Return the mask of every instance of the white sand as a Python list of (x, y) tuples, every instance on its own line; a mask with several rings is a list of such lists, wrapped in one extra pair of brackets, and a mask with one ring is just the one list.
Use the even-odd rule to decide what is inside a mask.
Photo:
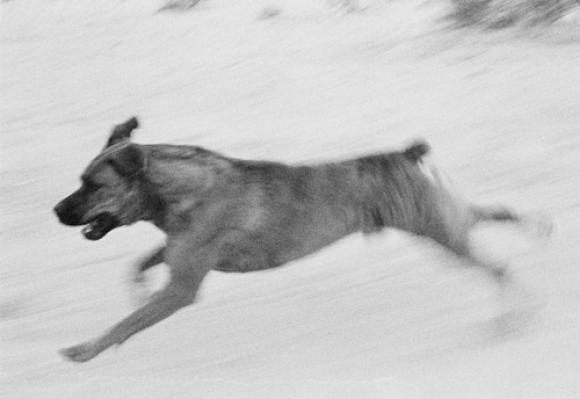
[[(580, 394), (580, 182), (580, 43), (573, 24), (531, 37), (509, 32), (481, 34), (443, 31), (434, 22), (440, 10), (412, 1), (372, 7), (362, 13), (345, 15), (321, 1), (208, 1), (188, 14), (156, 14), (156, 1), (18, 0), (0, 3), (1, 197), (0, 363), (1, 398), (577, 398)], [(65, 363), (55, 351), (95, 336), (132, 310), (124, 280), (132, 262), (163, 238), (152, 227), (141, 224), (115, 231), (97, 243), (85, 241), (77, 230), (58, 225), (51, 207), (76, 187), (80, 171), (102, 146), (112, 125), (136, 114), (143, 122), (135, 141), (197, 144), (238, 157), (299, 161), (344, 157), (396, 147), (420, 135), (433, 145), (437, 162), (451, 174), (457, 186), (476, 201), (509, 203), (524, 211), (546, 210), (559, 226), (550, 244), (541, 245), (506, 227), (481, 232), (482, 246), (512, 261), (514, 271), (528, 293), (518, 298), (524, 312), (536, 311), (532, 319), (518, 312), (507, 331), (496, 323), (498, 308), (493, 285), (475, 271), (464, 269), (437, 250), (394, 232), (368, 240), (353, 236), (313, 256), (278, 270), (245, 275), (209, 274), (198, 303), (85, 364)], [(282, 13), (273, 19), (257, 19), (264, 7), (278, 7)], [(152, 273), (159, 285), (164, 274), (163, 266)]]

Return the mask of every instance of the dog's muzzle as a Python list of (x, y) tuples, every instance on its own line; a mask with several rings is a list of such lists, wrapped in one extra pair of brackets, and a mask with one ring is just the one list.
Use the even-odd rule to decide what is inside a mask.
[(90, 240), (98, 240), (105, 236), (107, 233), (115, 228), (119, 225), (118, 220), (114, 216), (109, 213), (101, 213), (94, 218), (83, 228), (82, 232), (85, 237)]
[(55, 206), (54, 210), (60, 222), (66, 225), (71, 226), (77, 226), (82, 225), (82, 215), (75, 211), (74, 207), (70, 205), (70, 204), (67, 200), (63, 200)]
[(65, 201), (63, 201), (54, 208), (54, 210), (60, 222), (69, 226), (77, 226), (86, 225), (82, 230), (83, 235), (90, 240), (98, 240), (105, 236), (110, 231), (119, 226), (119, 222), (116, 217), (109, 213), (105, 212), (99, 214), (87, 221), (84, 220), (84, 216), (75, 211), (75, 208)]

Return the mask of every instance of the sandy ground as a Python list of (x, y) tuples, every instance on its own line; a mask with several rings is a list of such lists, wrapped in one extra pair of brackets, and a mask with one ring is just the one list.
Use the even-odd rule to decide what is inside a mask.
[[(208, 1), (190, 14), (156, 13), (159, 3), (151, 1), (20, 0), (1, 3), (1, 189), (0, 397), (8, 398), (580, 398), (580, 202), (578, 198), (580, 163), (580, 44), (577, 24), (536, 32), (475, 33), (443, 30), (434, 3), (396, 2), (387, 7), (368, 2), (371, 7), (362, 13), (345, 15), (322, 1)], [(525, 211), (543, 210), (555, 220), (558, 229), (548, 245), (508, 228), (487, 228), (478, 233), (482, 249), (509, 260), (526, 293), (518, 294), (519, 311), (506, 325), (499, 324), (497, 292), (487, 279), (426, 244), (392, 231), (368, 241), (355, 235), (317, 254), (277, 270), (247, 275), (209, 274), (198, 303), (86, 364), (65, 363), (56, 350), (93, 337), (132, 310), (125, 281), (131, 262), (163, 239), (151, 226), (139, 225), (117, 230), (98, 243), (85, 241), (76, 229), (59, 226), (50, 209), (76, 187), (81, 169), (101, 148), (112, 124), (138, 114), (143, 124), (135, 141), (197, 144), (235, 156), (298, 162), (345, 157), (396, 147), (418, 135), (427, 138), (434, 148), (436, 161), (452, 176), (457, 187), (478, 202), (505, 202)], [(276, 18), (260, 19), (262, 9), (275, 6), (282, 12)], [(165, 277), (162, 266), (151, 274), (159, 286)]]

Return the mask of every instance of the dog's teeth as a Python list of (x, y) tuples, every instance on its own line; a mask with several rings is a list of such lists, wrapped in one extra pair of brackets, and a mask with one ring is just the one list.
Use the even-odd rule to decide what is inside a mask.
[(91, 223), (87, 225), (82, 229), (82, 232), (85, 236), (91, 234), (93, 232), (94, 228), (94, 227), (93, 223)]

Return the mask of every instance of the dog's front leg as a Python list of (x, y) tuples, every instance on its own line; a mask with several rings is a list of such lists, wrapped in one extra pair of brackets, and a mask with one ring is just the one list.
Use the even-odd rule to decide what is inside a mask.
[(130, 292), (134, 303), (139, 306), (147, 302), (148, 299), (151, 295), (147, 282), (145, 272), (149, 269), (159, 264), (164, 262), (165, 246), (158, 248), (142, 259), (132, 268), (129, 283)]
[(208, 270), (197, 270), (186, 275), (173, 275), (167, 286), (152, 297), (149, 302), (116, 325), (103, 335), (95, 339), (60, 351), (65, 358), (75, 362), (84, 362), (90, 360), (106, 349), (114, 345), (120, 345), (130, 337), (140, 331), (170, 316), (181, 308), (190, 304), (194, 301), (197, 291)]

